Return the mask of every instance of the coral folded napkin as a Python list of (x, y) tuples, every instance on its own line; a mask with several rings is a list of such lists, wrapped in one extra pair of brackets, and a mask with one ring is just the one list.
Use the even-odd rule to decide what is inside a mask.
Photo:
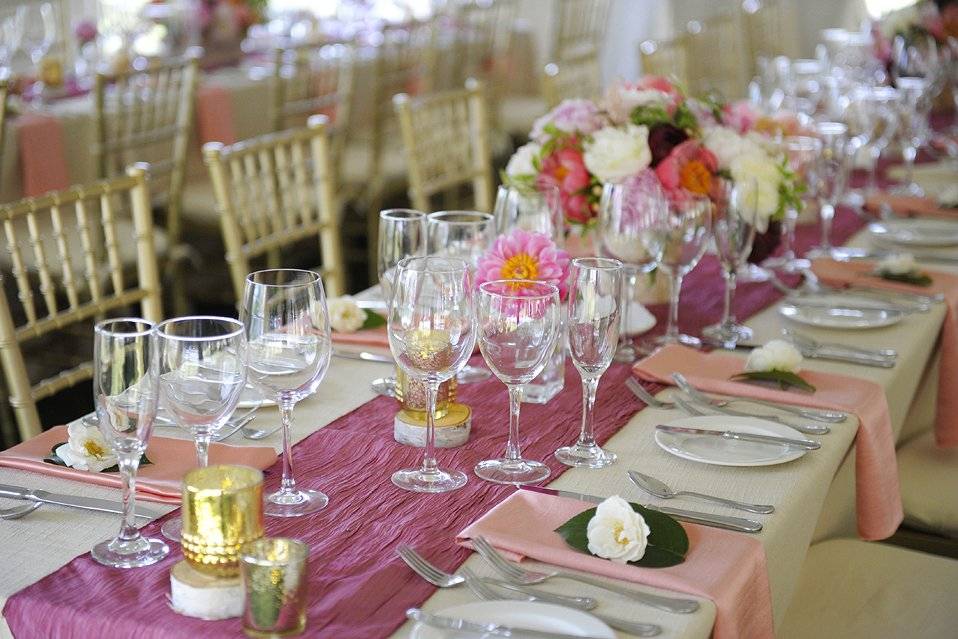
[(903, 517), (894, 440), (885, 393), (878, 384), (858, 378), (814, 371), (803, 371), (801, 376), (818, 389), (813, 395), (772, 389), (752, 384), (729, 381), (730, 377), (743, 371), (745, 359), (719, 352), (705, 353), (684, 346), (668, 345), (635, 364), (632, 371), (642, 379), (670, 384), (672, 372), (680, 372), (693, 384), (705, 391), (828, 409), (837, 409), (853, 413), (859, 418), (855, 450), (857, 524), (859, 535), (866, 540), (885, 539), (895, 532)]
[(62, 122), (56, 117), (31, 113), (19, 117), (17, 126), (19, 151), (22, 175), (22, 192), (25, 197), (37, 196), (49, 191), (66, 189), (70, 184), (65, 148)]
[[(197, 466), (195, 448), (192, 441), (153, 436), (150, 441), (146, 454), (152, 464), (139, 466), (136, 483), (137, 496), (145, 500), (166, 503), (180, 503), (182, 480), (186, 473)], [(0, 452), (0, 466), (9, 467), (104, 486), (120, 488), (122, 484), (118, 473), (95, 473), (47, 463), (41, 460), (49, 455), (54, 447), (68, 440), (67, 426), (57, 426), (7, 450)], [(244, 447), (213, 443), (209, 449), (209, 464), (236, 464), (250, 466), (263, 470), (273, 465), (277, 456), (272, 447)]]
[(580, 552), (569, 547), (554, 530), (570, 518), (594, 506), (577, 500), (518, 490), (457, 535), (461, 544), (468, 545), (471, 538), (483, 536), (497, 548), (516, 559), (528, 557), (549, 564), (708, 598), (716, 602), (717, 614), (712, 636), (716, 639), (774, 637), (770, 590), (764, 549), (756, 537), (692, 524), (683, 524), (690, 541), (689, 551), (684, 562), (674, 567), (652, 569), (620, 564)]
[(229, 145), (237, 142), (231, 93), (228, 88), (214, 84), (204, 84), (197, 92), (197, 126), (201, 144), (214, 141)]
[(935, 199), (927, 197), (899, 196), (886, 193), (877, 193), (866, 200), (865, 209), (878, 213), (883, 205), (887, 205), (894, 211), (902, 215), (924, 217), (958, 218), (958, 209), (941, 206)]
[(348, 333), (335, 331), (331, 333), (333, 343), (338, 344), (373, 347), (386, 349), (390, 349), (387, 330), (385, 326), (375, 328), (360, 330), (352, 333)]
[(946, 314), (940, 337), (940, 353), (939, 390), (937, 399), (935, 435), (938, 447), (958, 447), (958, 395), (954, 392), (958, 381), (958, 276), (939, 272), (927, 271), (932, 278), (932, 283), (925, 287), (890, 281), (871, 275), (875, 268), (875, 263), (862, 261), (847, 263), (830, 260), (814, 260), (813, 270), (821, 280), (832, 285), (865, 285), (906, 292), (930, 295), (940, 293), (945, 296)]

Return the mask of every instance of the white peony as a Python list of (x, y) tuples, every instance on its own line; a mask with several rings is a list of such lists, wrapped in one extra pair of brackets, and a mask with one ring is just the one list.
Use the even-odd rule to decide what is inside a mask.
[(746, 215), (752, 217), (752, 223), (760, 233), (767, 230), (769, 220), (779, 208), (779, 189), (782, 182), (782, 175), (773, 159), (760, 150), (755, 150), (732, 159), (729, 169), (737, 190), (740, 210)]
[(532, 175), (536, 175), (537, 171), (533, 162), (534, 158), (538, 156), (541, 150), (541, 145), (534, 142), (530, 142), (520, 147), (519, 147), (510, 159), (506, 167), (506, 174), (511, 177)]
[(651, 154), (648, 144), (648, 127), (629, 124), (625, 128), (607, 127), (594, 132), (592, 141), (585, 145), (584, 162), (589, 171), (598, 177), (603, 182), (615, 182), (636, 174), (648, 167), (651, 161)]
[(593, 554), (620, 563), (635, 561), (643, 557), (647, 546), (647, 538), (651, 531), (642, 516), (633, 509), (627, 501), (618, 496), (612, 496), (601, 503), (596, 509), (596, 513), (587, 525), (588, 550)]
[(118, 460), (97, 427), (84, 425), (80, 420), (69, 425), (68, 430), (68, 443), (59, 446), (54, 453), (69, 466), (81, 470), (95, 472), (100, 472), (107, 468), (117, 465)]
[(366, 318), (366, 314), (355, 302), (351, 297), (347, 296), (336, 298), (331, 298), (327, 301), (327, 305), (330, 318), (330, 325), (334, 331), (345, 333), (352, 333), (357, 331), (364, 325)]
[(910, 253), (895, 253), (888, 256), (881, 260), (878, 266), (878, 271), (882, 273), (887, 273), (891, 275), (905, 275), (911, 273), (916, 270), (916, 264), (914, 256)]
[(777, 339), (770, 341), (763, 346), (755, 349), (750, 353), (745, 366), (746, 371), (782, 371), (796, 373), (800, 370), (803, 358), (799, 350), (789, 342)]
[(762, 148), (754, 141), (738, 133), (730, 128), (722, 126), (707, 127), (703, 134), (703, 144), (716, 156), (720, 168), (729, 168), (734, 160), (739, 157), (763, 152)]

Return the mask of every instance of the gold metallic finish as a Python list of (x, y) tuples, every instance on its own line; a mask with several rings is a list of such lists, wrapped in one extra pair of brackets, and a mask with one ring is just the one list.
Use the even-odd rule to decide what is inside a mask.
[(246, 598), (243, 620), (244, 631), (248, 637), (260, 638), (293, 636), (303, 632), (306, 624), (306, 614), (308, 546), (301, 541), (283, 538), (264, 538), (247, 545), (241, 554), (241, 572)]

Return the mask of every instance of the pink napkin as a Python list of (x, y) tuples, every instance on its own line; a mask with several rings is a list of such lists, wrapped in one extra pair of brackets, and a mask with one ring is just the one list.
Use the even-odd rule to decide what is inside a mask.
[(814, 371), (803, 371), (801, 376), (818, 389), (812, 394), (776, 390), (752, 384), (729, 381), (730, 377), (744, 370), (744, 359), (718, 352), (704, 353), (681, 345), (668, 345), (635, 364), (632, 371), (642, 379), (673, 385), (671, 374), (679, 371), (693, 384), (706, 391), (820, 408), (835, 409), (855, 413), (859, 420), (856, 444), (856, 493), (858, 533), (865, 540), (885, 539), (895, 532), (903, 517), (894, 440), (886, 398), (883, 390), (878, 384), (858, 378)]
[(389, 349), (389, 343), (387, 330), (385, 326), (363, 330), (352, 333), (346, 333), (334, 331), (331, 334), (333, 343)]
[(227, 145), (237, 142), (231, 92), (225, 87), (214, 84), (205, 84), (198, 90), (197, 101), (197, 122), (199, 137), (202, 144), (213, 141), (217, 141)]
[(936, 442), (939, 447), (958, 447), (958, 396), (955, 391), (958, 380), (958, 276), (939, 272), (927, 272), (932, 278), (931, 286), (923, 287), (885, 280), (869, 274), (875, 270), (875, 264), (871, 262), (842, 263), (831, 260), (814, 260), (813, 270), (822, 281), (832, 285), (858, 284), (920, 294), (944, 294), (947, 308), (940, 339), (941, 356), (935, 430)]
[(542, 562), (609, 577), (709, 598), (717, 605), (717, 614), (712, 636), (716, 639), (774, 637), (770, 590), (764, 550), (758, 539), (746, 535), (693, 524), (683, 524), (690, 540), (690, 548), (684, 562), (674, 567), (653, 569), (619, 564), (571, 549), (554, 530), (570, 518), (594, 506), (577, 500), (518, 490), (457, 535), (460, 543), (471, 547), (467, 540), (482, 535), (497, 548), (519, 560), (528, 557)]
[(32, 113), (18, 117), (18, 142), (22, 175), (22, 192), (25, 197), (33, 197), (52, 191), (66, 189), (70, 184), (70, 180), (65, 151), (62, 123), (59, 119), (51, 116)]
[[(147, 501), (179, 504), (181, 497), (182, 480), (186, 473), (197, 466), (195, 448), (193, 441), (158, 437), (153, 436), (146, 453), (152, 464), (139, 466), (136, 483), (137, 496)], [(121, 480), (118, 473), (94, 473), (47, 463), (41, 460), (50, 454), (55, 445), (68, 441), (67, 426), (57, 426), (11, 448), (0, 452), (0, 465), (32, 472), (110, 487), (121, 488)], [(250, 466), (263, 470), (273, 465), (277, 456), (272, 447), (244, 447), (213, 443), (209, 449), (209, 464), (236, 464)]]
[(869, 197), (866, 202), (865, 208), (870, 211), (879, 211), (883, 204), (887, 204), (894, 211), (900, 214), (909, 216), (926, 217), (953, 218), (958, 217), (958, 209), (941, 207), (935, 199), (927, 197), (901, 196), (880, 192)]

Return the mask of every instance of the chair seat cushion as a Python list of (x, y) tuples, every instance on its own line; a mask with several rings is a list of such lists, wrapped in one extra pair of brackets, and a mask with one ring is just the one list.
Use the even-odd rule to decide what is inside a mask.
[(898, 456), (901, 490), (906, 522), (912, 527), (945, 536), (958, 539), (958, 448), (944, 449), (935, 446), (934, 432), (930, 431), (911, 440), (899, 449)]
[(777, 632), (779, 639), (820, 639), (826, 637), (849, 639), (918, 639), (952, 638), (958, 634), (958, 561), (879, 543), (847, 539), (836, 539), (813, 545), (809, 550), (796, 592)]

